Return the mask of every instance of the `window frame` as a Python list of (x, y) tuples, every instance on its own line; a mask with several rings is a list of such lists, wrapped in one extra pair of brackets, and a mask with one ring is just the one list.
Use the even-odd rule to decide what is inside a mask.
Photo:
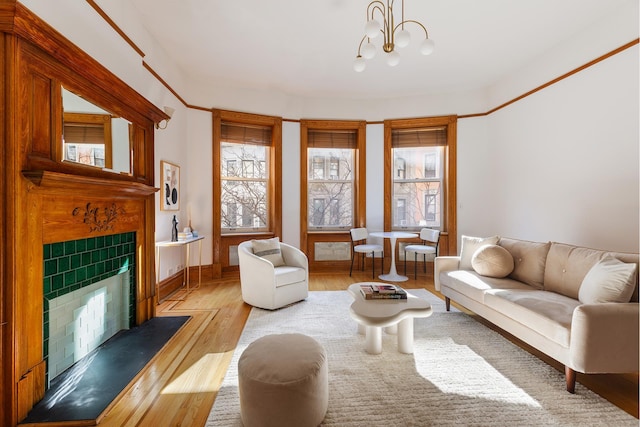
[[(240, 242), (254, 238), (267, 238), (276, 236), (282, 238), (282, 117), (269, 116), (225, 110), (213, 109), (212, 114), (213, 129), (212, 148), (213, 165), (212, 172), (212, 198), (213, 202), (212, 217), (212, 255), (214, 272), (219, 275), (223, 271), (235, 271), (238, 267), (229, 265), (229, 254)], [(271, 127), (271, 143), (268, 147), (268, 159), (267, 163), (269, 179), (267, 186), (268, 220), (267, 229), (258, 231), (246, 230), (222, 233), (222, 226), (221, 222), (222, 208), (221, 197), (222, 193), (221, 182), (223, 164), (221, 156), (221, 131), (223, 122), (251, 126), (266, 126)], [(242, 165), (237, 165), (236, 173), (242, 176)]]
[(441, 232), (440, 253), (444, 255), (457, 253), (457, 115), (406, 119), (394, 119), (384, 120), (384, 156), (385, 160), (384, 181), (384, 198), (391, 203), (385, 203), (384, 212), (384, 229), (410, 231), (405, 228), (393, 227), (392, 220), (392, 209), (395, 209), (395, 204), (392, 200), (394, 176), (396, 169), (392, 153), (392, 134), (393, 130), (422, 129), (430, 127), (446, 127), (447, 142), (444, 148), (444, 153), (442, 177), (442, 215), (440, 228)]
[[(300, 123), (300, 186), (301, 190), (300, 199), (300, 239), (301, 247), (308, 255), (310, 268), (322, 268), (322, 261), (314, 261), (314, 243), (319, 242), (350, 242), (349, 229), (343, 230), (326, 230), (308, 229), (308, 187), (309, 159), (308, 154), (309, 142), (309, 131), (315, 130), (332, 131), (341, 131), (350, 130), (356, 132), (356, 144), (353, 165), (353, 227), (365, 226), (366, 217), (366, 121), (332, 120), (310, 120), (302, 119)], [(331, 180), (331, 160), (325, 166), (325, 177)]]

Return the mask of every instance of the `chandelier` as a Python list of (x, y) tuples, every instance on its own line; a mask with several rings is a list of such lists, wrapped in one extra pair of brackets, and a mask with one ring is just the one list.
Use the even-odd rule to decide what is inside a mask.
[(397, 49), (407, 46), (410, 41), (411, 35), (405, 28), (405, 24), (415, 24), (421, 28), (424, 32), (425, 37), (420, 47), (420, 52), (424, 55), (428, 55), (432, 53), (434, 49), (434, 41), (428, 37), (428, 32), (424, 25), (415, 20), (405, 19), (404, 12), (404, 0), (401, 0), (401, 22), (396, 25), (393, 12), (394, 0), (386, 0), (386, 5), (380, 0), (374, 0), (369, 3), (367, 7), (367, 22), (365, 26), (365, 34), (359, 44), (357, 57), (354, 62), (354, 70), (361, 73), (366, 67), (365, 59), (370, 59), (374, 57), (376, 53), (376, 46), (370, 41), (382, 34), (383, 38), (383, 43), (382, 48), (386, 55), (386, 61), (389, 66), (396, 66), (400, 60), (400, 56)]

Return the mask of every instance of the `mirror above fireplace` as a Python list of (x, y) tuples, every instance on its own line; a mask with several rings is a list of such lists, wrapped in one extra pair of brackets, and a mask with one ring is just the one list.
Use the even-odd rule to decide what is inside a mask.
[(131, 174), (132, 146), (132, 123), (100, 107), (67, 89), (62, 86), (63, 123), (62, 130), (62, 161), (82, 164), (117, 173)]

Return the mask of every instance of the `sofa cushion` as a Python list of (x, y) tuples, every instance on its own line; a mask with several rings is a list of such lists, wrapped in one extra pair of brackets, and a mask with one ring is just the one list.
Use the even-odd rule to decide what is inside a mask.
[(639, 302), (638, 293), (639, 289), (638, 285), (640, 276), (640, 254), (636, 253), (607, 252), (607, 255), (615, 258), (625, 263), (634, 263), (638, 266), (637, 270), (635, 288), (632, 296), (630, 300), (632, 302)]
[(258, 256), (267, 260), (271, 262), (275, 267), (284, 265), (284, 261), (281, 252), (279, 239), (276, 237), (270, 239), (256, 240), (252, 240), (253, 253)]
[(294, 283), (301, 282), (306, 280), (306, 273), (305, 269), (299, 267), (287, 266), (279, 266), (274, 269), (275, 277), (275, 286), (278, 287), (288, 285)]
[(570, 344), (570, 337), (572, 317), (575, 308), (580, 305), (579, 301), (556, 293), (540, 290), (489, 290), (485, 296), (485, 304), (490, 307), (528, 327), (534, 331), (558, 344), (568, 348)]
[(513, 271), (514, 265), (513, 257), (511, 255), (506, 249), (498, 245), (487, 245), (477, 249), (472, 258), (472, 267), (477, 273), (484, 276), (500, 278), (506, 277), (508, 275)]
[(463, 235), (461, 242), (461, 251), (459, 268), (463, 270), (471, 270), (473, 269), (471, 261), (473, 256), (478, 249), (486, 245), (495, 245), (498, 241), (500, 236), (495, 236), (484, 238), (467, 236)]
[(545, 290), (552, 291), (579, 300), (579, 290), (586, 275), (592, 267), (607, 255), (607, 252), (600, 250), (553, 242), (548, 253), (544, 277)]
[(637, 264), (633, 263), (624, 263), (612, 257), (607, 256), (591, 268), (584, 278), (579, 290), (579, 300), (583, 303), (629, 302), (633, 293), (635, 287), (637, 270)]
[(514, 260), (514, 266), (513, 270), (509, 275), (510, 278), (524, 282), (539, 289), (543, 288), (546, 259), (550, 246), (550, 242), (544, 243), (513, 239), (511, 238), (501, 238), (498, 244), (508, 250)]
[(496, 289), (514, 289), (531, 290), (532, 288), (524, 283), (507, 278), (494, 278), (480, 275), (474, 271), (460, 270), (448, 271), (440, 273), (439, 277), (441, 286), (450, 288), (480, 303), (484, 303), (484, 294), (487, 290)]

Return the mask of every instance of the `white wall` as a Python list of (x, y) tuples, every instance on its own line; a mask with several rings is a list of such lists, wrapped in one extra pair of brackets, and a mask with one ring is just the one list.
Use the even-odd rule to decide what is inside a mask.
[[(638, 251), (638, 177), (638, 50), (637, 46), (490, 115), (458, 120), (458, 233), (476, 235), (495, 234), (533, 240), (554, 240), (615, 250)], [(206, 82), (187, 81), (161, 48), (136, 21), (136, 11), (125, 0), (99, 1), (101, 5), (146, 54), (145, 59), (189, 104), (279, 116), (289, 119), (346, 119), (376, 121), (393, 118), (483, 113), (638, 37), (638, 4), (632, 2), (630, 8), (589, 27), (534, 60), (530, 65), (503, 78), (490, 87), (470, 93), (441, 93), (426, 97), (376, 100), (309, 99), (271, 90), (258, 90)], [(212, 205), (211, 113), (187, 108), (142, 66), (141, 59), (85, 2), (24, 0), (27, 6), (160, 108), (167, 105), (177, 109), (166, 130), (156, 131), (156, 183), (160, 159), (181, 165), (181, 210), (177, 213), (182, 228), (186, 225), (190, 211), (192, 224), (205, 238), (203, 264), (212, 263), (211, 231)], [(283, 127), (283, 241), (299, 244), (299, 124), (285, 121)], [(383, 167), (383, 125), (367, 125), (367, 225), (371, 228), (383, 228)], [(156, 210), (156, 240), (169, 239), (172, 214)], [(162, 280), (182, 263), (178, 252), (163, 258)]]
[(639, 222), (639, 162), (638, 50), (636, 46), (501, 110), (482, 120), (461, 120), (459, 177), (460, 233), (485, 235), (494, 234), (534, 240), (551, 240), (622, 251), (638, 252)]

